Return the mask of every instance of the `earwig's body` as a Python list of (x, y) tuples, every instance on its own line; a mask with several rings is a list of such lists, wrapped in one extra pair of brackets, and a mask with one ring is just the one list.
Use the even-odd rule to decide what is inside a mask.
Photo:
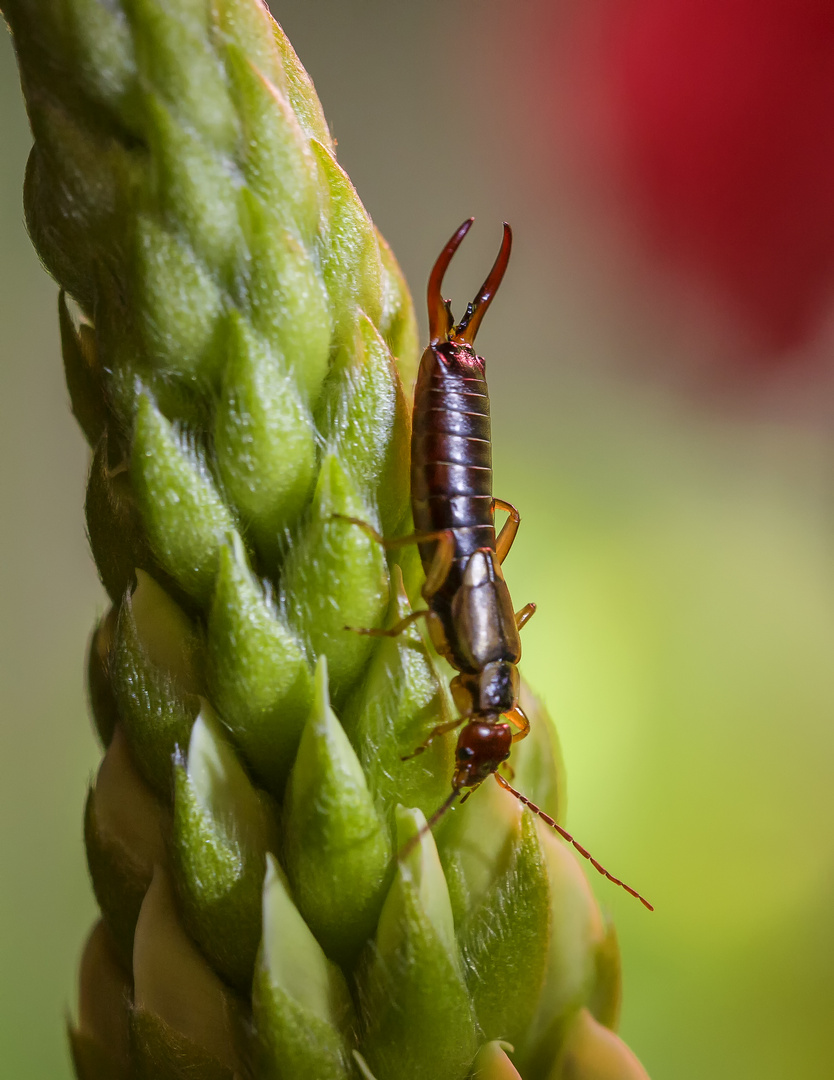
[[(449, 530), (453, 546), (452, 560), (442, 584), (426, 598), (443, 627), (445, 638), (435, 642), (450, 662), (461, 672), (476, 674), (490, 662), (502, 660), (516, 665), (522, 650), (509, 595), (496, 554), (492, 479), (489, 401), (483, 361), (468, 344), (447, 343), (427, 348), (422, 358), (416, 386), (412, 441), (412, 510), (417, 533), (434, 533)], [(431, 570), (437, 543), (420, 543), (421, 559), (428, 574)], [(464, 611), (476, 623), (465, 636), (458, 633), (458, 621)]]
[[(468, 721), (458, 743), (454, 789), (475, 786), (508, 757), (513, 736), (503, 714), (508, 714), (522, 737), (530, 727), (518, 705), (519, 678), (516, 666), (521, 656), (519, 626), (500, 566), (518, 529), (518, 513), (502, 502), (511, 514), (509, 529), (502, 532), (500, 547), (495, 533), (492, 482), (490, 411), (484, 361), (472, 348), (477, 327), (504, 275), (511, 248), (511, 231), (505, 223), (502, 247), (493, 269), (458, 327), (440, 293), (444, 271), (471, 224), (471, 219), (460, 227), (441, 254), (430, 277), (428, 295), (432, 340), (422, 356), (415, 391), (411, 456), (412, 510), (417, 536), (426, 538), (418, 545), (427, 579), (422, 593), (430, 608), (429, 630), (437, 650), (461, 673), (451, 683), (455, 701), (463, 714), (455, 726)], [(525, 609), (524, 620), (532, 614), (532, 605)]]
[[(519, 705), (520, 630), (535, 611), (535, 604), (528, 604), (516, 614), (500, 567), (516, 536), (520, 519), (515, 507), (493, 497), (489, 398), (483, 358), (473, 351), (474, 336), (506, 269), (511, 247), (511, 231), (505, 222), (502, 246), (492, 270), (458, 326), (440, 292), (446, 268), (473, 221), (469, 218), (453, 235), (436, 262), (427, 285), (431, 340), (421, 359), (415, 391), (411, 453), (412, 510), (416, 532), (413, 536), (387, 542), (361, 521), (351, 518), (388, 547), (417, 542), (427, 579), (421, 592), (429, 608), (415, 612), (390, 629), (359, 632), (394, 637), (415, 619), (425, 617), (435, 647), (459, 673), (450, 686), (460, 717), (436, 726), (415, 754), (423, 752), (435, 738), (464, 725), (458, 739), (451, 795), (425, 825), (429, 830), (466, 787), (462, 800), (490, 775), (576, 847), (600, 872), (652, 908), (644, 898), (605, 870), (561, 826), (513, 788), (497, 771), (510, 754), (512, 743), (526, 736), (530, 725)], [(510, 514), (497, 537), (493, 518), (496, 505)]]

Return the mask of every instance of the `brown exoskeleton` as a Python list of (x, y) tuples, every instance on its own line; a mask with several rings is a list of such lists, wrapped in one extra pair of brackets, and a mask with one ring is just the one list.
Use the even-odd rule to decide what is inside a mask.
[[(490, 775), (562, 835), (605, 876), (652, 908), (642, 896), (613, 876), (548, 815), (517, 791), (497, 769), (509, 758), (512, 744), (528, 735), (530, 724), (519, 704), (520, 630), (537, 610), (532, 602), (515, 613), (501, 567), (517, 535), (521, 517), (513, 505), (493, 497), (489, 400), (484, 361), (472, 348), (479, 325), (503, 278), (511, 254), (512, 232), (505, 222), (501, 249), (487, 278), (457, 326), (440, 290), (449, 263), (473, 222), (471, 217), (458, 228), (436, 261), (428, 282), (429, 344), (421, 358), (415, 390), (411, 452), (411, 496), (415, 535), (386, 541), (364, 522), (349, 518), (389, 548), (417, 542), (426, 578), (422, 591), (428, 609), (416, 611), (389, 630), (358, 630), (376, 636), (396, 636), (417, 619), (425, 618), (436, 650), (458, 671), (450, 686), (459, 717), (436, 726), (412, 757), (424, 751), (435, 738), (465, 724), (458, 738), (451, 795), (425, 825), (429, 830), (462, 793), (462, 802)], [(494, 513), (497, 507), (510, 515), (496, 536)]]

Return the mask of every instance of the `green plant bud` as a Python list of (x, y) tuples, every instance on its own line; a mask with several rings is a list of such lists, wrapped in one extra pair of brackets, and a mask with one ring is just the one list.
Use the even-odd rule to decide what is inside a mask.
[(118, 604), (126, 589), (134, 587), (136, 566), (148, 564), (151, 559), (146, 543), (127, 468), (124, 463), (110, 464), (110, 440), (105, 432), (95, 449), (87, 484), (85, 513), (90, 544), (103, 585), (112, 601)]
[(226, 535), (234, 530), (233, 520), (203, 462), (186, 448), (170, 423), (161, 413), (148, 394), (139, 396), (131, 464), (131, 476), (151, 547), (161, 566), (189, 595), (202, 602), (209, 599), (216, 575), (219, 552)]
[[(441, 855), (458, 924), (487, 898), (496, 881), (509, 867), (517, 830), (520, 805), (512, 795), (490, 780), (485, 783), (465, 806), (459, 806), (448, 818), (439, 836)], [(531, 723), (530, 734), (513, 747), (510, 764), (514, 772), (513, 785), (558, 821), (564, 811), (564, 771), (558, 751), (558, 743), (549, 718), (540, 703), (522, 681), (520, 701)]]
[(541, 701), (530, 689), (526, 681), (522, 678), (519, 703), (530, 721), (531, 727), (528, 736), (514, 745), (510, 763), (514, 772), (512, 784), (558, 822), (563, 821), (567, 805), (567, 791), (566, 774), (560, 745), (556, 728)]
[[(280, 84), (273, 81), (255, 57), (229, 45), (225, 56), (238, 106), (241, 110), (245, 150), (243, 170), (250, 189), (286, 227), (295, 227), (305, 247), (312, 247), (324, 205), (317, 181), (317, 165), (309, 146), (309, 141), (281, 88), (284, 84), (283, 68), (279, 74)], [(275, 66), (274, 53), (270, 62), (264, 58), (271, 68)]]
[[(380, 915), (374, 949), (358, 979), (365, 1032), (359, 1048), (374, 1075), (385, 1080), (460, 1080), (467, 1075), (478, 1045), (475, 1023), (455, 938), (451, 903), (432, 835), (428, 832), (399, 866)], [(398, 809), (398, 843), (401, 848), (426, 822), (420, 810)]]
[(28, 164), (24, 194), (24, 207), (28, 229), (36, 246), (41, 250), (47, 267), (88, 315), (93, 310), (95, 299), (94, 282), (101, 276), (99, 263), (103, 237), (119, 228), (115, 217), (121, 183), (130, 173), (129, 161), (123, 148), (86, 125), (79, 123), (58, 97), (41, 97), (29, 114), (39, 147)]
[(622, 999), (622, 966), (616, 931), (612, 921), (604, 916), (605, 928), (605, 935), (595, 951), (595, 960), (596, 976), (591, 994), (586, 1005), (596, 1021), (613, 1031), (618, 1028)]
[[(189, 1080), (193, 1077), (198, 1077), (202, 1080), (239, 1080), (239, 1075), (203, 1047), (179, 1032), (156, 1015), (144, 1009), (134, 1008), (131, 1017), (131, 1062), (134, 1071), (130, 1075), (130, 1080)], [(201, 1008), (201, 1002), (196, 998), (192, 1003), (192, 1009)]]
[(581, 1009), (568, 1033), (566, 1044), (554, 1068), (547, 1076), (547, 1080), (648, 1080), (648, 1075), (632, 1051), (612, 1032), (594, 1020), (588, 1009)]
[(550, 895), (546, 864), (539, 840), (534, 814), (524, 810), (512, 847), (509, 864), (479, 905), (470, 914), (461, 929), (461, 947), (473, 1004), (481, 1031), (487, 1039), (505, 1038), (514, 1044), (524, 1036), (534, 1015), (545, 973), (547, 954), (541, 944), (549, 937)]
[[(464, 805), (457, 804), (446, 816), (443, 829), (438, 833), (439, 849), (451, 897), (456, 923), (461, 924), (469, 913), (486, 900), (497, 879), (506, 872), (512, 860), (512, 851), (517, 839), (520, 805), (491, 778), (478, 788)], [(447, 791), (451, 780), (451, 772), (447, 778)]]
[(110, 680), (109, 666), (117, 619), (117, 609), (111, 608), (92, 633), (88, 645), (87, 684), (90, 709), (100, 741), (105, 748), (110, 744), (118, 719), (118, 708)]
[(263, 942), (256, 970), (253, 991), (253, 1009), (256, 1027), (262, 1036), (258, 1076), (268, 1080), (292, 1080), (303, 1077), (319, 1080), (346, 1080), (353, 1075), (349, 1062), (348, 1035), (353, 1023), (353, 1011), (347, 986), (339, 968), (329, 961), (293, 903), (282, 875), (273, 857), (268, 856), (263, 895)]
[(84, 1034), (67, 1027), (67, 1036), (76, 1080), (131, 1080), (130, 1065), (124, 1065), (113, 1057), (108, 1048)]
[[(286, 80), (280, 52), (276, 49), (273, 34), (274, 22), (266, 6), (246, 0), (217, 0), (214, 4), (214, 17), (223, 42), (226, 60), (233, 53), (244, 58), (283, 91), (286, 89)], [(231, 93), (239, 114), (249, 111)]]
[(579, 1007), (585, 1004), (593, 986), (596, 974), (596, 955), (605, 937), (605, 929), (600, 911), (577, 856), (543, 821), (537, 824), (546, 860), (550, 890), (552, 932), (549, 940), (545, 978), (536, 1015), (528, 1029), (523, 1050), (522, 1072), (537, 1075), (554, 1059), (563, 1041), (566, 1022)]
[(82, 956), (79, 979), (79, 1006), (77, 1027), (70, 1027), (69, 1035), (78, 1080), (124, 1080), (129, 1074), (129, 1004), (132, 994), (132, 984), (120, 963), (110, 933), (101, 920), (90, 934)]
[(137, 585), (131, 596), (130, 605), (141, 644), (150, 663), (171, 678), (184, 693), (197, 694), (201, 688), (202, 644), (199, 635), (187, 615), (154, 579), (144, 571), (136, 570)]
[(261, 932), (261, 898), (267, 849), (276, 847), (275, 823), (264, 794), (257, 792), (236, 757), (209, 705), (205, 701), (192, 729), (186, 764), (178, 763), (175, 769), (171, 857), (185, 926), (217, 971), (243, 993), (249, 990)]
[(236, 313), (230, 317), (229, 356), (217, 407), (215, 433), (215, 449), (221, 481), (268, 565), (277, 564), (285, 529), (295, 524), (310, 496), (315, 479), (316, 457), (315, 433), (312, 421), (292, 375), (286, 372), (261, 337), (257, 338)]
[(98, 0), (73, 0), (73, 5), (65, 5), (62, 12), (67, 20), (73, 58), (74, 72), (84, 94), (106, 112), (117, 117), (120, 124), (125, 125), (133, 136), (139, 137), (141, 132), (140, 105), (136, 84), (135, 52), (129, 26), (123, 12), (116, 5), (103, 4)]
[(383, 550), (363, 529), (335, 517), (339, 515), (370, 521), (371, 516), (353, 481), (339, 460), (331, 455), (323, 460), (309, 519), (288, 555), (283, 578), (283, 587), (291, 622), (316, 656), (324, 654), (328, 657), (331, 695), (338, 705), (358, 676), (373, 650), (373, 639), (344, 629), (347, 625), (362, 628), (379, 626), (389, 601), (388, 573)]
[(237, 189), (228, 161), (194, 132), (160, 96), (146, 92), (144, 102), (147, 113), (146, 137), (149, 142), (154, 174), (151, 181), (157, 208), (167, 226), (178, 231), (187, 242), (197, 261), (212, 268), (215, 276), (228, 286), (232, 283), (240, 242), (240, 233), (237, 211)]
[[(402, 761), (424, 742), (434, 727), (450, 716), (446, 691), (418, 628), (413, 624), (397, 637), (382, 639), (373, 655), (364, 681), (351, 698), (347, 708), (345, 726), (355, 747), (377, 802), (392, 813), (398, 799), (430, 815), (448, 795), (454, 762), (455, 733), (437, 737), (425, 752), (406, 761)], [(404, 592), (400, 570), (396, 566), (391, 574), (394, 582), (386, 625), (390, 627), (410, 613), (410, 606)]]
[(407, 407), (401, 383), (387, 346), (370, 320), (364, 315), (359, 315), (356, 335), (350, 347), (341, 349), (331, 373), (319, 412), (324, 417), (320, 426), (329, 432), (328, 451), (340, 458), (367, 498), (377, 493), (380, 519), (384, 533), (391, 533), (404, 519), (408, 511), (409, 494), (407, 484), (410, 448), (410, 426)]
[(379, 332), (388, 345), (396, 361), (401, 380), (408, 393), (416, 376), (416, 363), (419, 352), (419, 340), (413, 304), (405, 279), (390, 246), (377, 229), (376, 234), (382, 266), (382, 311), (379, 323)]
[(62, 290), (59, 295), (59, 323), (65, 375), (72, 411), (90, 446), (95, 447), (104, 432), (108, 417), (100, 371), (98, 369), (94, 330), (87, 322), (80, 322), (77, 327), (68, 306), (66, 293)]
[[(131, 315), (118, 314), (108, 306), (97, 315), (95, 327), (97, 352), (101, 363), (106, 356), (108, 370), (102, 374), (106, 396), (111, 413), (108, 428), (115, 452), (117, 448), (123, 460), (127, 461), (129, 457), (130, 439), (135, 417), (137, 399), (142, 390), (157, 377), (141, 356), (137, 356), (137, 343), (139, 331), (133, 325), (128, 331), (125, 325), (126, 318), (133, 320)], [(137, 377), (137, 371), (142, 372), (141, 377)]]
[(155, 865), (168, 862), (164, 838), (167, 831), (167, 814), (134, 766), (121, 728), (117, 727), (100, 767), (95, 784), (88, 796), (85, 818), (85, 840), (90, 873), (96, 897), (123, 962), (129, 967), (135, 927), (142, 901), (152, 878)]
[(381, 262), (374, 227), (352, 184), (329, 150), (319, 142), (313, 141), (312, 147), (329, 187), (330, 199), (327, 242), (323, 252), (322, 267), (335, 316), (337, 342), (347, 344), (353, 337), (357, 315), (360, 310), (376, 325), (382, 313), (381, 290)]
[(239, 1050), (241, 1043), (239, 1005), (231, 993), (211, 968), (184, 931), (179, 921), (172, 889), (164, 869), (157, 867), (142, 905), (136, 929), (133, 959), (134, 985), (134, 1009), (131, 1019), (132, 1044), (139, 1075), (144, 1080), (186, 1079), (193, 1076), (208, 1080), (231, 1080), (235, 1072), (243, 1072)]
[[(145, 393), (150, 394), (159, 413), (170, 420), (187, 453), (208, 469), (212, 479), (216, 481), (212, 451), (207, 441), (212, 422), (215, 396), (220, 384), (220, 373), (212, 374), (211, 385), (199, 383), (189, 378), (170, 377), (166, 370), (152, 370), (141, 360), (137, 361), (131, 358), (131, 365), (141, 373), (128, 384), (118, 387), (119, 407), (123, 402), (128, 421), (125, 427), (129, 433), (133, 429), (139, 400)], [(217, 328), (218, 355), (226, 356), (226, 322), (223, 318)], [(130, 445), (130, 436), (124, 440)], [(113, 383), (119, 383), (115, 377)], [(125, 381), (128, 373), (124, 372)]]
[(217, 59), (210, 42), (212, 6), (203, 0), (177, 0), (176, 5), (161, 5), (155, 0), (128, 0), (125, 4), (134, 38), (139, 76), (169, 103), (184, 124), (201, 135), (209, 145), (220, 151), (233, 152), (238, 138), (238, 123), (224, 80), (218, 77)]
[(172, 758), (178, 748), (187, 746), (193, 721), (199, 711), (198, 684), (195, 668), (196, 639), (190, 624), (182, 611), (147, 574), (137, 570), (138, 585), (132, 596), (126, 592), (119, 614), (111, 664), (111, 681), (125, 732), (136, 762), (147, 781), (160, 793), (166, 796), (170, 793), (172, 778)]
[(353, 960), (363, 945), (372, 935), (383, 900), (391, 853), (389, 835), (377, 812), (362, 767), (329, 702), (326, 659), (322, 656), (317, 665), (313, 706), (302, 737), (288, 787), (284, 818), (284, 862), (298, 908), (327, 955), (343, 963)]
[(274, 44), (282, 61), (287, 87), (287, 96), (302, 128), (310, 139), (315, 139), (330, 152), (334, 149), (328, 126), (319, 100), (310, 77), (298, 58), (283, 30), (277, 22), (272, 22), (271, 26)]
[(207, 627), (207, 679), (212, 700), (255, 776), (270, 792), (281, 796), (312, 701), (313, 683), (305, 654), (279, 614), (271, 604), (248, 567), (242, 544), (237, 536), (221, 550), (218, 575)]
[(247, 286), (247, 301), (253, 328), (268, 341), (277, 359), (281, 359), (283, 369), (291, 373), (312, 403), (317, 399), (329, 365), (332, 321), (326, 292), (311, 254), (293, 234), (251, 192), (244, 189), (241, 194), (242, 224), (250, 256)]
[(506, 1051), (512, 1052), (512, 1047), (508, 1044), (497, 1041), (492, 1041), (484, 1044), (479, 1051), (474, 1063), (471, 1076), (473, 1080), (523, 1080), (513, 1065)]
[(153, 367), (210, 385), (216, 382), (222, 367), (225, 352), (221, 317), (224, 310), (224, 299), (218, 283), (190, 246), (180, 237), (168, 231), (151, 216), (139, 216), (136, 227), (136, 318), (142, 334), (146, 354)]

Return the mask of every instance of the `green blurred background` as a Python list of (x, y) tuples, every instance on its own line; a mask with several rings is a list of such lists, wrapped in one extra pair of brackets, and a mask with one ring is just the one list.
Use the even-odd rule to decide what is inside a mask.
[[(562, 138), (542, 129), (525, 93), (524, 42), (507, 42), (506, 5), (478, 0), (428, 0), (394, 6), (375, 0), (283, 0), (272, 5), (317, 85), (346, 169), (403, 264), (421, 314), (426, 271), (454, 226), (471, 213), (478, 221), (447, 281), (459, 313), (497, 249), (502, 218), (513, 223), (517, 244), (510, 272), (478, 340), (490, 371), (497, 494), (520, 507), (524, 525), (505, 571), (518, 606), (534, 598), (540, 611), (524, 633), (523, 672), (549, 705), (562, 740), (570, 780), (568, 825), (603, 862), (650, 897), (658, 910), (651, 916), (625, 894), (600, 882), (597, 895), (616, 920), (623, 954), (625, 997), (621, 1031), (655, 1079), (830, 1078), (834, 983), (834, 663), (834, 521), (831, 483), (834, 448), (830, 377), (800, 365), (723, 385), (697, 381), (699, 359), (732, 366), (741, 346), (718, 317), (677, 316), (664, 277), (628, 239), (628, 226), (579, 179)], [(0, 429), (2, 746), (0, 750), (0, 1074), (23, 1080), (70, 1077), (62, 1023), (74, 1000), (74, 967), (94, 910), (83, 856), (81, 808), (99, 754), (85, 713), (83, 671), (86, 636), (105, 603), (86, 547), (82, 508), (87, 453), (68, 411), (59, 355), (55, 287), (41, 269), (22, 228), (21, 187), (29, 139), (9, 39), (0, 34)]]

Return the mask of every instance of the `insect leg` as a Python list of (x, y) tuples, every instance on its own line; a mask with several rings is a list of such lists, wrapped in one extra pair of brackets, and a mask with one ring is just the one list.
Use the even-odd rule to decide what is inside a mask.
[(428, 603), (444, 584), (454, 561), (454, 537), (451, 530), (444, 530), (435, 534), (423, 534), (424, 539), (436, 539), (437, 543), (422, 592), (424, 598)]
[(501, 499), (493, 498), (493, 512), (497, 507), (509, 515), (496, 540), (496, 551), (499, 563), (503, 562), (510, 550), (517, 534), (520, 524), (520, 515), (517, 509), (511, 504)]
[(517, 704), (512, 710), (505, 714), (506, 718), (512, 725), (518, 729), (511, 739), (514, 743), (526, 737), (530, 730), (530, 722), (520, 707)]
[(520, 611), (515, 614), (515, 618), (516, 626), (519, 631), (523, 628), (537, 610), (537, 605), (531, 602), (524, 606)]
[(360, 528), (375, 541), (387, 549), (395, 549), (410, 545), (434, 541), (442, 541), (450, 530), (441, 530), (434, 532), (416, 532), (407, 536), (388, 539), (384, 537), (368, 523), (361, 519), (339, 514), (333, 514), (330, 519), (340, 521), (354, 525)]
[(422, 592), (427, 601), (441, 588), (447, 577), (454, 559), (454, 537), (451, 529), (427, 532), (416, 532), (408, 536), (389, 539), (385, 538), (367, 522), (346, 515), (334, 514), (332, 519), (352, 524), (362, 529), (379, 544), (389, 550), (409, 545), (426, 543), (436, 541), (437, 545)]
[(430, 733), (426, 740), (410, 754), (402, 757), (402, 761), (409, 760), (423, 753), (430, 746), (434, 739), (454, 730), (462, 725), (469, 718), (468, 714), (453, 720), (447, 721), (435, 727)]
[(421, 609), (413, 612), (388, 629), (370, 628), (361, 628), (349, 626), (345, 626), (344, 629), (353, 632), (367, 636), (382, 637), (398, 637), (409, 625), (422, 618), (430, 618), (433, 614), (429, 609)]

